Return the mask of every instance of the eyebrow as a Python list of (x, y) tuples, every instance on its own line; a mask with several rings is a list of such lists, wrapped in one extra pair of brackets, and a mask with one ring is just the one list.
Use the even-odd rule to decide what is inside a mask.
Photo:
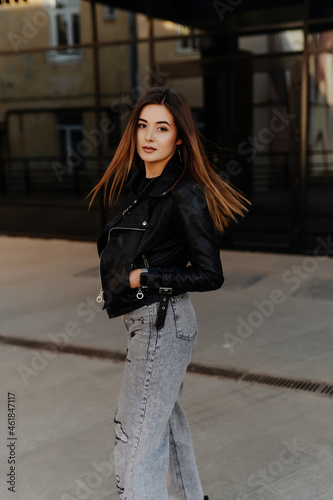
[[(166, 121), (157, 121), (156, 124), (166, 124), (171, 127), (171, 125)], [(138, 120), (141, 120), (147, 123), (148, 123), (147, 120), (144, 119), (139, 117)]]

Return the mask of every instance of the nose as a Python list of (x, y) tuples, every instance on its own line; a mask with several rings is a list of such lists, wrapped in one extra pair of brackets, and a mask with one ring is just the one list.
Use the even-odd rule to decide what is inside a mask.
[(146, 129), (146, 133), (145, 137), (147, 141), (149, 141), (153, 140), (153, 133), (151, 128), (147, 126)]

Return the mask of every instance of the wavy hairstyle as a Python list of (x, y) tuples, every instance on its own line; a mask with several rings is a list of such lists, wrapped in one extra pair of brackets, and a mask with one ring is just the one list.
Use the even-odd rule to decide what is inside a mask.
[(142, 109), (149, 104), (157, 104), (164, 105), (173, 116), (178, 133), (178, 138), (182, 138), (182, 143), (179, 147), (181, 153), (183, 172), (190, 176), (196, 183), (202, 187), (207, 201), (207, 205), (215, 227), (218, 232), (222, 233), (231, 220), (236, 220), (238, 215), (243, 216), (248, 209), (246, 205), (248, 201), (240, 192), (230, 185), (217, 174), (206, 157), (192, 113), (190, 106), (182, 94), (175, 89), (164, 87), (155, 87), (148, 90), (144, 95), (140, 97), (133, 110), (128, 124), (113, 158), (110, 164), (101, 179), (88, 195), (92, 195), (89, 208), (100, 189), (104, 189), (104, 204), (106, 205), (108, 191), (108, 206), (111, 207), (118, 197), (129, 174), (132, 164), (139, 165), (143, 163), (137, 152), (136, 145), (137, 124)]

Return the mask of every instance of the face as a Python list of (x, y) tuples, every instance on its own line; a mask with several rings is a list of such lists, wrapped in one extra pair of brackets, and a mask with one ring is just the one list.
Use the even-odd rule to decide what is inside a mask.
[(137, 139), (136, 143), (137, 151), (140, 157), (145, 162), (145, 166), (155, 170), (162, 170), (168, 161), (173, 155), (177, 146), (182, 142), (177, 135), (177, 130), (173, 116), (169, 111), (165, 105), (151, 104), (146, 106), (142, 109), (138, 120), (137, 129)]

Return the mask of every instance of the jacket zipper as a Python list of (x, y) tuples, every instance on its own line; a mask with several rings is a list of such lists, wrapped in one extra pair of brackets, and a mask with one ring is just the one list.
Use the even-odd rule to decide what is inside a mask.
[[(100, 256), (100, 263), (103, 254), (110, 240), (110, 235), (112, 230), (120, 229), (131, 230), (144, 231), (147, 229), (138, 228), (124, 227), (119, 226), (111, 228), (110, 229), (108, 233), (108, 239), (106, 244)], [(96, 300), (99, 304), (100, 303), (104, 300), (104, 291), (101, 287), (98, 296), (97, 295)], [(102, 284), (101, 270), (99, 265), (99, 271), (100, 281)]]
[(149, 264), (147, 259), (145, 255), (143, 254), (142, 253), (142, 257), (144, 264), (145, 268), (149, 268)]

